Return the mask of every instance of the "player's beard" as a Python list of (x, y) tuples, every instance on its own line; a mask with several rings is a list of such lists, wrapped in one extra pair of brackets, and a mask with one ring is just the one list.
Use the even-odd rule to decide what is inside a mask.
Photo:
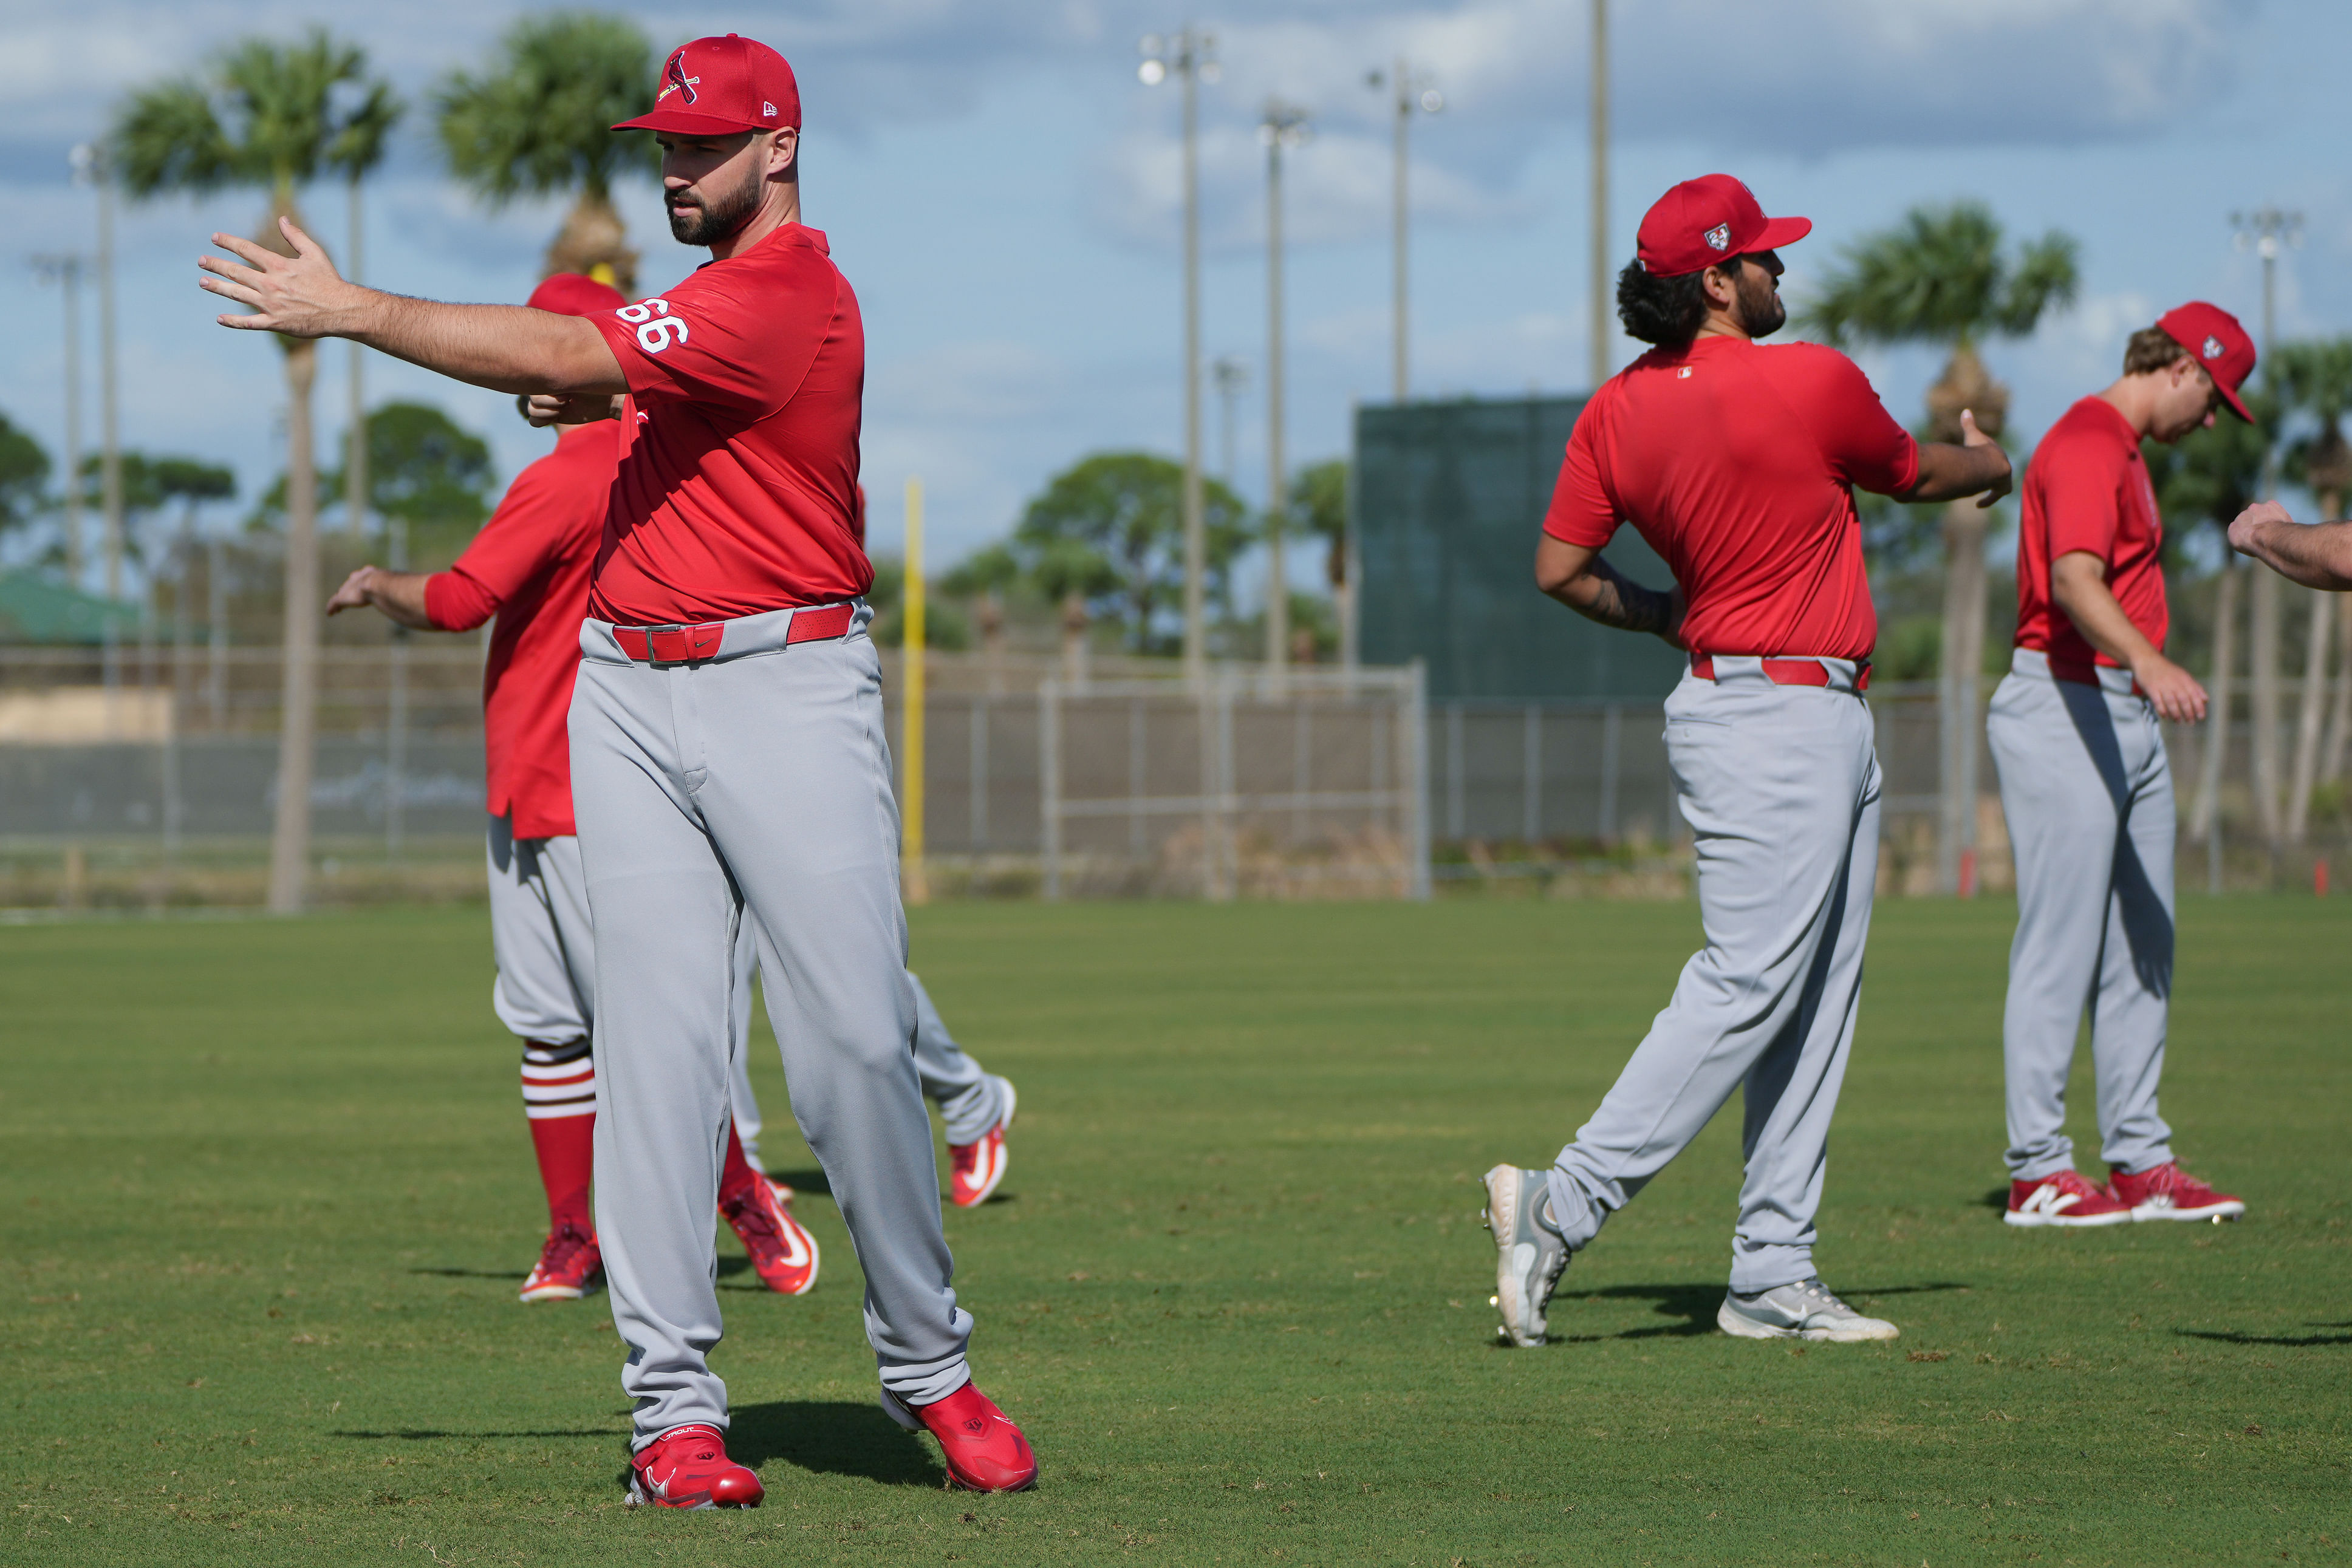
[(693, 191), (671, 199), (673, 208), (683, 200), (698, 209), (685, 216), (673, 210), (668, 214), (674, 239), (688, 246), (709, 246), (733, 236), (750, 222), (759, 209), (764, 184), (764, 175), (755, 168), (739, 186), (720, 195), (715, 202)]
[(1743, 267), (1737, 286), (1736, 296), (1740, 327), (1752, 339), (1762, 339), (1778, 330), (1786, 322), (1786, 308), (1778, 293), (1775, 278), (1760, 267)]

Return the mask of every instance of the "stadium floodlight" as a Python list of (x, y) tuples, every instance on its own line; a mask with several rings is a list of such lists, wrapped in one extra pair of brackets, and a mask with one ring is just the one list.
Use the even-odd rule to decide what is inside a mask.
[(1285, 541), (1288, 527), (1288, 504), (1284, 436), (1285, 374), (1284, 316), (1283, 152), (1304, 143), (1311, 136), (1307, 109), (1275, 99), (1266, 104), (1258, 131), (1267, 152), (1268, 247), (1267, 451), (1269, 468), (1266, 532), (1268, 557), (1265, 663), (1277, 676), (1286, 668), (1288, 655), (1288, 614)]
[(1184, 543), (1183, 663), (1186, 679), (1197, 688), (1206, 677), (1205, 607), (1205, 533), (1202, 465), (1198, 136), (1197, 86), (1218, 79), (1214, 36), (1187, 25), (1171, 35), (1146, 35), (1140, 41), (1139, 81), (1150, 88), (1175, 77), (1181, 84), (1183, 206), (1183, 368), (1185, 444), (1182, 513)]
[(1392, 89), (1393, 125), (1392, 217), (1393, 275), (1392, 385), (1394, 402), (1404, 402), (1409, 397), (1408, 189), (1409, 127), (1415, 113), (1441, 113), (1445, 104), (1442, 94), (1430, 84), (1429, 73), (1416, 70), (1408, 59), (1399, 57), (1392, 70), (1374, 69), (1366, 75), (1367, 85), (1376, 90)]

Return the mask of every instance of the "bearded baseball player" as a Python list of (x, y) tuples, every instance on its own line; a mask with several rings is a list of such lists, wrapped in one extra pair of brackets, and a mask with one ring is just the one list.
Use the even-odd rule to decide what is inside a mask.
[[(1742, 1338), (1846, 1341), (1892, 1339), (1896, 1326), (1856, 1312), (1822, 1284), (1812, 1259), (1829, 1128), (1852, 1041), (1876, 864), (1881, 785), (1864, 688), (1876, 629), (1853, 488), (1927, 502), (2008, 490), (2008, 459), (1965, 418), (1966, 445), (1918, 444), (1885, 410), (1861, 371), (1828, 347), (1759, 343), (1783, 324), (1778, 249), (1810, 233), (1808, 219), (1768, 217), (1742, 183), (1719, 173), (1675, 185), (1647, 212), (1617, 294), (1625, 329), (1655, 347), (1599, 389), (1578, 417), (1536, 556), (1540, 588), (1589, 620), (1660, 637), (1688, 653), (1688, 670), (1665, 706), (1665, 737), (1681, 810), (1694, 833), (1696, 885), (1706, 940), (1613, 1086), (1548, 1172), (1502, 1165), (1486, 1173), (1486, 1219), (1498, 1250), (1496, 1298), (1504, 1341), (1526, 1348), (1547, 1343), (1546, 1308), (1571, 1256), (1693, 1139), (1735, 1091), (1744, 1091), (1746, 1167), (1719, 1327)], [(1677, 586), (1663, 592), (1629, 582), (1599, 552), (1628, 521), (1670, 566)]]
[(897, 866), (898, 823), (866, 593), (873, 570), (855, 535), (864, 349), (858, 306), (819, 233), (799, 222), (800, 97), (789, 65), (766, 46), (731, 36), (697, 39), (670, 55), (652, 112), (617, 127), (655, 132), (671, 232), (713, 259), (666, 294), (584, 319), (520, 308), (451, 305), (389, 296), (343, 281), (310, 238), (286, 222), (291, 258), (224, 234), (201, 285), (250, 312), (218, 319), (237, 329), (345, 337), (469, 383), (562, 402), (533, 409), (549, 423), (605, 413), (625, 392), (640, 423), (617, 470), (593, 572), (569, 728), (577, 832), (598, 942), (595, 1218), (635, 1417), (628, 1500), (667, 1507), (756, 1506), (761, 1480), (725, 1455), (726, 1391), (706, 1359), (722, 1335), (710, 1224), (727, 1134), (734, 946), (742, 921), (753, 921), (797, 1118), (829, 1180), (866, 1277), (866, 1322), (888, 1414), (939, 1438), (951, 1481), (980, 1490), (1034, 1485), (1036, 1462), (1020, 1430), (974, 1385), (964, 1356), (971, 1322), (952, 1291), (929, 1124), (910, 1046), (916, 1030)]
[[(593, 1035), (594, 939), (574, 827), (566, 720), (579, 660), (579, 625), (627, 424), (609, 420), (560, 425), (556, 450), (524, 469), (474, 540), (449, 570), (429, 574), (358, 568), (326, 605), (329, 615), (368, 605), (410, 629), (466, 632), (497, 617), (484, 674), (489, 904), (497, 975), (492, 1003), (500, 1021), (522, 1040), (521, 1092), (550, 1212), (549, 1235), (519, 1294), (523, 1302), (582, 1299), (603, 1272), (590, 1203), (595, 1092)], [(763, 1283), (782, 1294), (803, 1295), (814, 1286), (821, 1260), (817, 1243), (789, 1212), (791, 1188), (762, 1181), (731, 1132), (719, 1191), (719, 1209), (736, 1231)], [(626, 302), (617, 290), (583, 277), (560, 273), (541, 283), (530, 307), (577, 317), (616, 309)], [(746, 998), (735, 1051), (739, 1073), (750, 1027)], [(748, 925), (738, 950), (747, 986), (751, 947)]]
[[(2143, 440), (2172, 443), (2213, 422), (2219, 408), (2250, 421), (2238, 390), (2255, 366), (2255, 346), (2236, 319), (2212, 305), (2192, 301), (2131, 336), (2118, 381), (2074, 404), (2044, 436), (2024, 473), (2017, 564), (2019, 621), (2011, 668), (1990, 701), (1987, 727), (2015, 859), (2019, 907), (2003, 1024), (2011, 1226), (2095, 1227), (2147, 1219), (2223, 1220), (2243, 1215), (2245, 1204), (2186, 1174), (2175, 1160), (2158, 1102), (2174, 960), (2175, 793), (2158, 719), (2193, 724), (2206, 717), (2207, 692), (2163, 653), (2168, 628), (2160, 514), (2140, 450)], [(2077, 1172), (2063, 1125), (2068, 1071), (2087, 1005), (2106, 1183), (2095, 1185)]]

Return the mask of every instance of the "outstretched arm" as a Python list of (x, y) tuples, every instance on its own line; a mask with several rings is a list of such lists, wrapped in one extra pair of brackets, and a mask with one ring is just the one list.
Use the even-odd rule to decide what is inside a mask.
[(1917, 477), (1910, 490), (1896, 497), (1906, 502), (1940, 502), (1979, 494), (1979, 508), (1989, 508), (2011, 491), (2012, 474), (2005, 451), (1978, 429), (1971, 412), (1962, 411), (1963, 444), (1925, 443), (1920, 444)]
[(2283, 504), (2264, 500), (2248, 507), (2229, 526), (2229, 542), (2235, 550), (2262, 561), (2284, 576), (2304, 586), (2330, 591), (2352, 591), (2352, 522), (2342, 521), (2308, 525), (2296, 524)]
[(1540, 537), (1536, 562), (1536, 579), (1540, 590), (1588, 619), (1620, 629), (1654, 634), (1679, 648), (1685, 601), (1679, 587), (1664, 591), (1643, 587), (1623, 577), (1591, 547), (1570, 544), (1548, 534)]
[(425, 594), (429, 573), (391, 572), (365, 564), (350, 574), (327, 604), (326, 612), (331, 616), (345, 610), (372, 606), (396, 623), (416, 630), (437, 630), (425, 609)]
[(342, 280), (323, 250), (289, 220), (280, 218), (278, 226), (297, 254), (289, 257), (233, 235), (215, 233), (212, 239), (238, 260), (202, 256), (200, 287), (251, 308), (250, 315), (216, 317), (222, 326), (243, 330), (268, 330), (297, 338), (342, 337), (470, 384), (513, 393), (616, 394), (628, 390), (618, 361), (598, 330), (586, 319), (510, 306), (443, 304), (384, 293)]

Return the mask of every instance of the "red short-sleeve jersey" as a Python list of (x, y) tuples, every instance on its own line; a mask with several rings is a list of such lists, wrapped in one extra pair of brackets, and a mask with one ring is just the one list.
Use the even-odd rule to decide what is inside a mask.
[(1667, 563), (1686, 599), (1684, 640), (1695, 653), (1864, 659), (1874, 648), (1876, 626), (1852, 488), (1899, 494), (1916, 482), (1917, 444), (1885, 411), (1860, 368), (1832, 349), (1804, 343), (1768, 346), (1736, 338), (1701, 337), (1684, 351), (1652, 350), (1603, 385), (1580, 413), (1543, 528), (1562, 541), (1601, 549), (1629, 521)]
[(2168, 632), (2168, 612), (2160, 559), (2161, 518), (2137, 433), (2123, 413), (2100, 396), (2079, 400), (2044, 436), (2029, 462), (2021, 487), (2021, 523), (2016, 562), (2020, 615), (2015, 645), (2046, 653), (2054, 670), (2118, 663), (2093, 647), (2051, 595), (2053, 562), (2069, 553), (2088, 552), (2105, 563), (2107, 586), (2132, 623), (2160, 651)]
[(604, 529), (611, 486), (627, 432), (618, 422), (604, 421), (561, 432), (556, 449), (519, 473), (494, 514), (450, 569), (426, 579), (425, 610), (436, 627), (445, 631), (468, 631), (497, 615), (483, 680), (488, 811), (509, 816), (518, 839), (574, 834), (567, 729), (591, 568)]
[(662, 295), (590, 317), (617, 356), (641, 420), (618, 475), (589, 601), (590, 615), (625, 624), (694, 622), (854, 598), (870, 587), (873, 570), (852, 528), (857, 505), (864, 343), (858, 304), (817, 230), (788, 224), (739, 256), (709, 263)]

